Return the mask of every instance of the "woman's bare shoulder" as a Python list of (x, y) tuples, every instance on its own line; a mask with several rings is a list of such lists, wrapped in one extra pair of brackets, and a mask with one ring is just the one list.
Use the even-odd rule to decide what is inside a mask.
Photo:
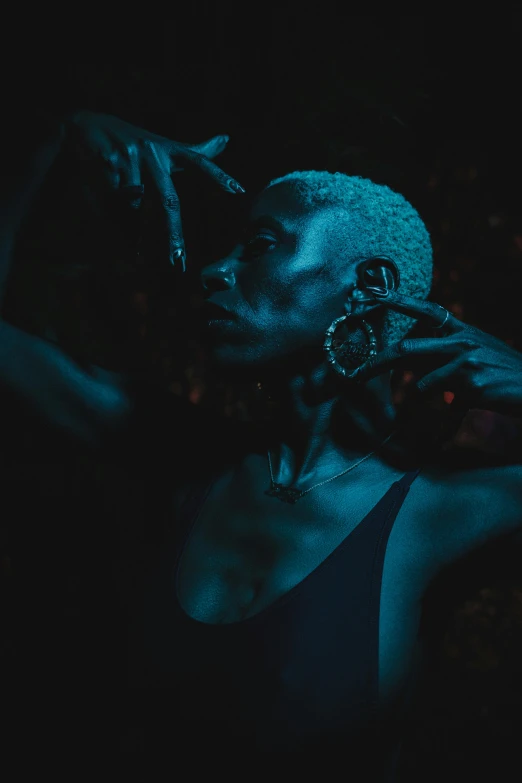
[(445, 529), (456, 546), (453, 551), (461, 554), (486, 546), (506, 536), (522, 531), (522, 460), (515, 461), (506, 454), (485, 452), (479, 449), (454, 447), (443, 452), (422, 470), (427, 483), (427, 491), (434, 500), (433, 506), (435, 511), (431, 517), (439, 539)]

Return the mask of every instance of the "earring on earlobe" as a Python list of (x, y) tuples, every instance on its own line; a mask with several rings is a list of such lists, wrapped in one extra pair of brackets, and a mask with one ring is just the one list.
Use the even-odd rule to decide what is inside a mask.
[[(352, 315), (351, 313), (342, 316), (334, 320), (326, 332), (323, 348), (327, 354), (327, 360), (334, 371), (347, 380), (357, 380), (360, 371), (377, 352), (377, 343), (374, 332), (370, 324), (362, 318), (360, 322), (365, 331), (368, 338), (368, 344), (364, 346), (359, 345), (349, 338), (341, 343), (334, 342), (334, 334), (338, 327)], [(336, 355), (335, 351), (341, 348), (343, 355), (360, 362), (351, 372), (340, 364)]]
[[(327, 359), (333, 370), (347, 380), (353, 380), (357, 382), (360, 371), (377, 354), (377, 341), (371, 325), (361, 317), (360, 322), (368, 339), (368, 344), (364, 346), (357, 344), (353, 338), (349, 337), (344, 341), (334, 341), (334, 334), (338, 327), (349, 317), (359, 317), (357, 310), (358, 305), (369, 303), (376, 304), (374, 296), (367, 297), (366, 290), (371, 291), (377, 287), (387, 295), (390, 290), (394, 290), (399, 287), (400, 276), (398, 267), (392, 259), (386, 256), (378, 256), (367, 259), (365, 268), (362, 272), (362, 281), (360, 286), (353, 289), (350, 300), (344, 306), (346, 314), (334, 320), (326, 332), (323, 348), (327, 354)], [(343, 356), (349, 357), (352, 362), (361, 362), (352, 370), (348, 370), (339, 363), (335, 350)], [(387, 266), (391, 264), (393, 266), (395, 277)], [(385, 262), (374, 269), (376, 262)]]
[[(356, 288), (352, 293), (352, 298), (344, 303), (345, 315), (334, 320), (326, 332), (323, 347), (327, 355), (327, 360), (334, 371), (347, 380), (352, 380), (356, 381), (360, 371), (377, 352), (377, 341), (371, 325), (365, 320), (360, 317), (360, 322), (365, 332), (368, 341), (367, 345), (362, 345), (349, 336), (346, 340), (335, 340), (334, 335), (337, 329), (350, 317), (358, 317), (356, 312), (358, 304), (375, 303), (375, 299), (367, 297), (364, 292)], [(338, 354), (349, 359), (352, 365), (356, 365), (354, 369), (349, 370), (340, 363)]]
[[(371, 304), (376, 305), (377, 303), (373, 294), (368, 298), (367, 291), (371, 292), (376, 282), (380, 282), (384, 291), (398, 287), (399, 271), (395, 263), (385, 255), (366, 260), (367, 267), (363, 270), (361, 283), (352, 290), (350, 299), (344, 305), (345, 315), (334, 320), (326, 332), (323, 347), (327, 355), (327, 360), (334, 371), (347, 380), (353, 380), (357, 382), (360, 371), (377, 354), (377, 341), (373, 330), (370, 324), (359, 316), (358, 305)], [(368, 339), (368, 344), (363, 346), (356, 342), (354, 338), (350, 336), (344, 341), (334, 340), (334, 333), (343, 322), (350, 317), (358, 317)], [(377, 270), (372, 269), (370, 265), (374, 265), (376, 261), (385, 261), (392, 264), (395, 270), (396, 281), (390, 271), (384, 265)], [(337, 356), (336, 351), (343, 357), (349, 358), (352, 365), (359, 362), (354, 369), (349, 370), (341, 365)]]

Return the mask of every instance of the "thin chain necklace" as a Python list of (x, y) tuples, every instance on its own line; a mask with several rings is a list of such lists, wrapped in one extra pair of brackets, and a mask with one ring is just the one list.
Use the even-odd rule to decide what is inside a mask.
[(396, 434), (397, 430), (395, 430), (373, 451), (351, 466), (332, 477), (322, 481), (306, 490), (302, 491), (294, 487), (284, 487), (282, 484), (275, 482), (273, 472), (270, 451), (269, 449), (267, 453), (270, 472), (271, 486), (270, 490), (265, 490), (265, 494), (275, 497), (281, 501), (293, 504), (299, 499), (310, 492), (314, 489), (336, 479), (352, 470), (374, 454)]

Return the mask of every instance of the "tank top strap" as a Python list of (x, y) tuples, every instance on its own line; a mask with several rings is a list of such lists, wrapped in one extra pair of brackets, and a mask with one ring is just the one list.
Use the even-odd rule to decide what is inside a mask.
[(411, 485), (420, 472), (422, 467), (420, 466), (413, 470), (406, 472), (402, 477), (397, 483), (403, 490), (408, 490)]
[(421, 466), (415, 469), (407, 472), (400, 479), (396, 480), (370, 513), (367, 518), (371, 522), (369, 529), (380, 530), (379, 537), (379, 546), (378, 551), (382, 567), (386, 545), (392, 527), (409, 491), (411, 485), (420, 472)]
[[(379, 664), (379, 646), (378, 641), (380, 604), (384, 563), (387, 545), (393, 525), (409, 491), (410, 486), (420, 472), (421, 466), (413, 470), (406, 472), (399, 480), (395, 481), (387, 492), (366, 519), (370, 522), (366, 530), (369, 540), (373, 547), (370, 592), (369, 626), (372, 643), (370, 647), (373, 655), (372, 669), (377, 683)], [(377, 697), (378, 687), (375, 686), (373, 700), (369, 706), (370, 712), (370, 718), (373, 723), (375, 732), (380, 731), (377, 709)]]

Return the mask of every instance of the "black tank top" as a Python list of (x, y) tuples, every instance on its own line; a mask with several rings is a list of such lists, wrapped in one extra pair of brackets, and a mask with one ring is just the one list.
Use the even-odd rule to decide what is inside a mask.
[(144, 745), (141, 749), (154, 758), (222, 761), (228, 771), (234, 764), (247, 775), (265, 763), (270, 771), (274, 762), (291, 764), (293, 771), (348, 772), (368, 781), (392, 780), (400, 740), (399, 719), (383, 727), (377, 713), (379, 608), (383, 566), (387, 542), (394, 522), (412, 482), (420, 472), (419, 467), (404, 474), (347, 537), (312, 573), (271, 605), (254, 616), (232, 624), (210, 625), (190, 618), (179, 605), (176, 589), (177, 567), (185, 542), (215, 479), (207, 476), (193, 485), (167, 543), (148, 565), (140, 609), (131, 622), (129, 653), (130, 698), (125, 710), (127, 726), (137, 731)]

